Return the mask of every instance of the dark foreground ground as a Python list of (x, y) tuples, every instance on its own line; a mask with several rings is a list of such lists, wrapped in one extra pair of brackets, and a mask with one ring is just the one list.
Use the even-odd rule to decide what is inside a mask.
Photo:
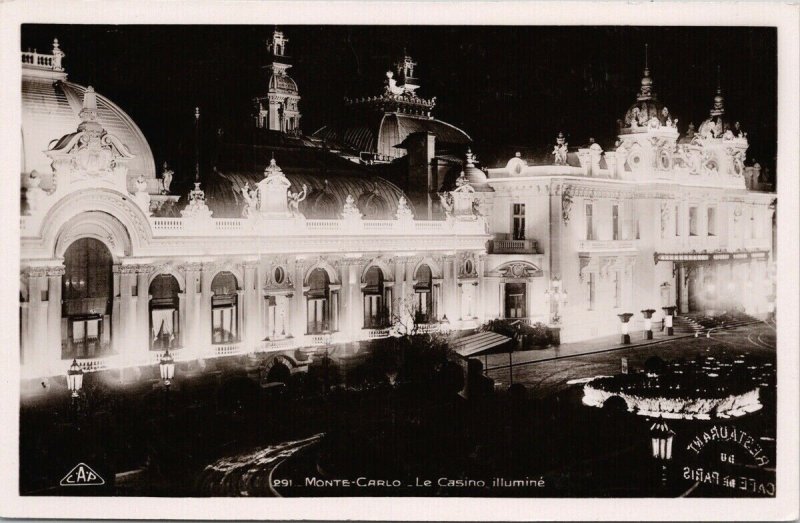
[[(763, 410), (741, 418), (715, 421), (668, 421), (675, 434), (672, 459), (664, 470), (650, 455), (650, 419), (581, 405), (582, 385), (566, 383), (573, 379), (619, 373), (621, 356), (628, 359), (630, 368), (641, 368), (653, 354), (666, 360), (697, 355), (746, 354), (764, 363), (775, 364), (774, 329), (764, 324), (713, 333), (711, 338), (685, 339), (650, 346), (544, 361), (515, 367), (511, 392), (507, 367), (488, 371), (501, 385), (495, 394), (466, 401), (455, 393), (460, 388), (439, 368), (402, 374), (396, 386), (378, 382), (353, 390), (335, 386), (347, 381), (349, 372), (318, 359), (303, 377), (292, 376), (287, 387), (261, 387), (242, 370), (242, 360), (216, 361), (216, 369), (193, 375), (185, 372), (167, 397), (154, 379), (126, 385), (88, 380), (79, 416), (73, 416), (67, 395), (42, 395), (24, 402), (21, 412), (21, 493), (40, 495), (238, 496), (661, 496), (764, 496), (774, 489), (775, 383), (762, 389)], [(78, 463), (86, 463), (107, 481), (95, 487), (59, 487), (60, 480)], [(717, 429), (743, 434), (739, 442), (709, 442), (698, 455), (686, 446)], [(750, 450), (758, 446), (769, 463), (756, 465)]]

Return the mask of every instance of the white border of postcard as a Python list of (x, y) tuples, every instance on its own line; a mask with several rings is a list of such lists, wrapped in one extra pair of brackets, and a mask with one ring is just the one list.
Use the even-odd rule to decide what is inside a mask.
[[(588, 519), (611, 520), (781, 520), (798, 518), (798, 339), (798, 181), (799, 121), (798, 116), (798, 64), (800, 9), (797, 5), (763, 3), (505, 2), (270, 2), (88, 1), (63, 0), (0, 3), (0, 174), (6, 183), (1, 186), (0, 220), (2, 224), (0, 344), (0, 515), (7, 517), (105, 519), (250, 519), (463, 520), (565, 520)], [(777, 497), (773, 499), (554, 499), (416, 498), (318, 498), (312, 499), (19, 497), (18, 490), (19, 335), (18, 330), (19, 208), (18, 185), (20, 109), (20, 23), (113, 24), (221, 24), (488, 25), (591, 25), (778, 26), (778, 113), (763, 116), (778, 119), (778, 279), (778, 372)]]

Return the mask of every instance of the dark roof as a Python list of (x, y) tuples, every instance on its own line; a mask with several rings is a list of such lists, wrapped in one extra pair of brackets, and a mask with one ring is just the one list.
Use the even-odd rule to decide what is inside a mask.
[(292, 185), (291, 191), (300, 191), (304, 183), (308, 188), (308, 196), (300, 205), (301, 212), (308, 218), (337, 218), (348, 195), (353, 195), (366, 219), (390, 219), (394, 217), (402, 191), (392, 183), (370, 173), (366, 167), (340, 157), (323, 147), (298, 145), (308, 141), (302, 137), (286, 138), (281, 145), (269, 144), (228, 143), (220, 145), (215, 166), (203, 182), (207, 203), (217, 217), (241, 217), (243, 208), (241, 189), (247, 182), (251, 187), (264, 179), (264, 171), (273, 157)]

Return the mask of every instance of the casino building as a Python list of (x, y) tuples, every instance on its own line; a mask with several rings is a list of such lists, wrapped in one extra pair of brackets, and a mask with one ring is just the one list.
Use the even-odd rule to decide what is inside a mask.
[(348, 101), (351, 117), (306, 135), (301, 132), (301, 91), (288, 73), (287, 38), (277, 29), (270, 40), (265, 94), (254, 100), (253, 131), (217, 144), (211, 172), (180, 173), (194, 185), (177, 195), (168, 166), (159, 172), (146, 138), (127, 114), (103, 94), (68, 80), (58, 40), (49, 54), (22, 52), (22, 110), (20, 330), (23, 378), (62, 375), (74, 358), (85, 371), (155, 364), (167, 348), (180, 361), (269, 351), (295, 367), (303, 353), (331, 343), (355, 352), (363, 341), (386, 337), (399, 323), (423, 331), (477, 328), (488, 319), (506, 318), (545, 323), (560, 332), (562, 342), (618, 333), (620, 312), (634, 312), (633, 329), (642, 324), (641, 311), (677, 304), (681, 312), (743, 306), (751, 315), (769, 312), (775, 194), (760, 190), (758, 167), (744, 167), (747, 136), (727, 115), (720, 89), (700, 130), (680, 134), (666, 107), (656, 99), (649, 71), (645, 71), (638, 98), (626, 113), (615, 150), (603, 151), (598, 144), (573, 151), (561, 137), (547, 161), (518, 154), (500, 165), (479, 168), (467, 133), (432, 116), (435, 100), (418, 97), (413, 60), (406, 55), (387, 79), (383, 95)]

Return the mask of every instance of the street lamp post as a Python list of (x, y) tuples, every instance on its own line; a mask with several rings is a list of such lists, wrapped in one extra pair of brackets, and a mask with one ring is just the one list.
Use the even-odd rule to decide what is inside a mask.
[(561, 307), (565, 306), (567, 301), (567, 291), (563, 289), (561, 280), (557, 276), (551, 280), (550, 288), (545, 291), (545, 294), (548, 300), (548, 304), (550, 309), (550, 324), (558, 324), (561, 320), (560, 311)]
[(621, 344), (630, 344), (631, 342), (629, 331), (629, 322), (633, 314), (631, 313), (623, 313), (618, 315), (620, 320), (621, 336)]
[(162, 357), (160, 358), (159, 363), (160, 376), (164, 385), (165, 405), (165, 412), (169, 407), (169, 394), (173, 378), (174, 380), (175, 366), (174, 359), (167, 349)]
[(656, 311), (653, 309), (646, 309), (641, 311), (644, 317), (645, 325), (645, 339), (649, 340), (653, 339), (652, 324), (652, 316)]
[(675, 306), (666, 306), (661, 308), (664, 310), (665, 315), (664, 319), (666, 330), (666, 335), (670, 336), (674, 335), (673, 318), (676, 308)]
[(664, 420), (654, 422), (650, 428), (651, 448), (653, 457), (661, 466), (661, 480), (662, 486), (666, 485), (667, 479), (667, 466), (672, 458), (672, 445), (675, 432), (670, 429)]
[(67, 384), (68, 388), (71, 393), (71, 408), (73, 416), (77, 417), (77, 410), (78, 400), (83, 384), (84, 371), (81, 368), (77, 363), (76, 359), (74, 359), (67, 372)]

